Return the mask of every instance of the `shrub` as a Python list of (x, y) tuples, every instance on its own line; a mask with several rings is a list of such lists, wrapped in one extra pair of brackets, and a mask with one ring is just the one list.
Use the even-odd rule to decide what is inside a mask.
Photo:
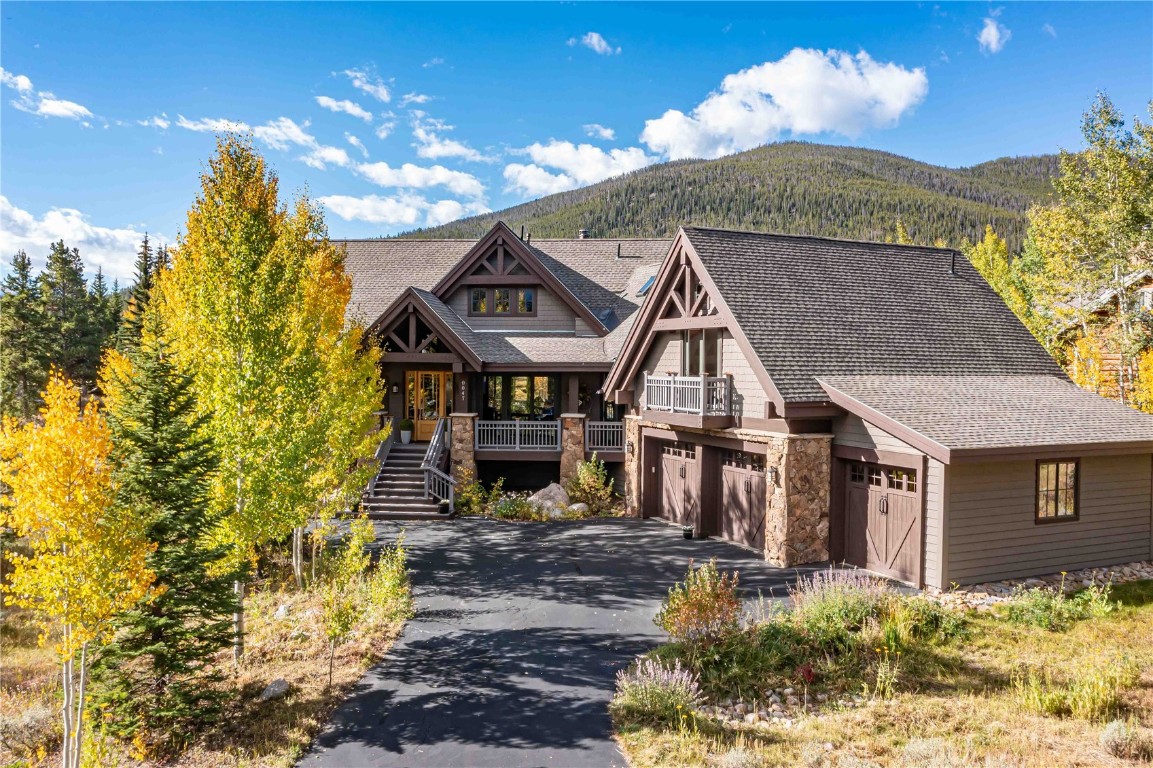
[(616, 693), (611, 704), (612, 712), (640, 721), (662, 723), (679, 723), (681, 717), (688, 715), (704, 701), (696, 675), (681, 666), (679, 660), (670, 668), (655, 660), (642, 658), (631, 669), (618, 671), (616, 682)]
[(945, 640), (963, 638), (967, 633), (967, 626), (963, 617), (933, 601), (920, 596), (896, 596), (888, 605), (887, 613), (884, 617), (882, 627), (886, 637), (886, 645), (892, 652), (908, 646), (918, 640), (941, 639)]
[(466, 515), (480, 515), (489, 514), (502, 495), (503, 478), (498, 479), (489, 490), (485, 489), (472, 470), (462, 468), (457, 471), (455, 497), (455, 508), (458, 513)]
[(604, 462), (598, 460), (595, 453), (590, 461), (582, 461), (577, 465), (576, 472), (566, 485), (565, 489), (572, 504), (583, 503), (588, 505), (591, 514), (598, 515), (609, 511), (613, 504), (613, 481), (608, 477)]
[(527, 494), (512, 493), (501, 496), (492, 506), (491, 514), (498, 519), (515, 520), (523, 520), (527, 521), (544, 519), (545, 515), (537, 506), (530, 502)]
[(402, 532), (395, 544), (382, 549), (376, 564), (369, 574), (365, 582), (365, 600), (375, 624), (409, 617), (411, 613), (411, 602), (407, 564), (407, 551), (404, 545), (404, 537)]
[(1021, 587), (1015, 591), (1012, 599), (1005, 604), (1005, 617), (1014, 623), (1039, 627), (1051, 631), (1064, 631), (1074, 623), (1087, 618), (1104, 616), (1116, 610), (1117, 604), (1110, 600), (1111, 585), (1091, 586), (1070, 596), (1064, 590), (1064, 573), (1059, 588), (1042, 587), (1028, 588)]
[(411, 419), (405, 418), (399, 421), (397, 425), (398, 430), (404, 432), (404, 431), (411, 432), (414, 427), (414, 423)]
[(1120, 659), (1103, 666), (1084, 669), (1066, 683), (1055, 681), (1049, 669), (1032, 669), (1014, 674), (1013, 687), (1019, 702), (1026, 708), (1041, 714), (1095, 721), (1100, 721), (1120, 711), (1122, 690), (1136, 683), (1139, 675), (1136, 667), (1127, 659)]
[(715, 640), (738, 630), (742, 604), (736, 593), (739, 576), (736, 572), (719, 574), (715, 559), (695, 569), (691, 561), (684, 581), (676, 584), (670, 589), (654, 622), (667, 632), (674, 641), (691, 643)]
[(35, 704), (14, 715), (0, 715), (0, 745), (17, 757), (32, 760), (40, 760), (55, 747), (59, 745), (62, 735), (62, 725), (58, 710), (43, 704)]
[(1099, 745), (1110, 754), (1118, 758), (1130, 760), (1153, 761), (1153, 738), (1141, 731), (1135, 724), (1120, 720), (1115, 720), (1108, 723), (1099, 737)]
[(878, 620), (885, 614), (895, 598), (895, 594), (884, 580), (861, 571), (830, 568), (798, 580), (790, 590), (795, 618), (820, 647), (828, 650), (849, 648), (853, 643), (852, 634), (859, 631), (871, 620)]

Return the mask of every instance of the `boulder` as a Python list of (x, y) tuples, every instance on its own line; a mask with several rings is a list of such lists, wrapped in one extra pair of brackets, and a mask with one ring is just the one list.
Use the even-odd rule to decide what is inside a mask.
[(583, 516), (589, 514), (590, 510), (589, 506), (584, 503), (576, 503), (568, 507), (568, 511), (573, 514), (578, 514)]
[(536, 507), (550, 512), (559, 506), (563, 511), (568, 508), (570, 501), (568, 494), (558, 483), (553, 483), (529, 497), (528, 501)]
[(258, 697), (258, 701), (262, 702), (276, 699), (285, 696), (289, 690), (289, 684), (284, 678), (277, 678), (270, 682)]
[(283, 620), (287, 618), (290, 610), (289, 605), (286, 603), (280, 605), (275, 612), (273, 618), (276, 620)]

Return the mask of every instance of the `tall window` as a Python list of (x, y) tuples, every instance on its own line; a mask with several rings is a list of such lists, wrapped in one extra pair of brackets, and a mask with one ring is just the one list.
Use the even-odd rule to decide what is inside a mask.
[(552, 420), (559, 418), (560, 380), (558, 376), (540, 376), (497, 375), (487, 377), (486, 383), (487, 395), (485, 403), (485, 419), (519, 419)]
[(512, 311), (511, 302), (511, 293), (510, 289), (503, 289), (499, 288), (494, 290), (494, 310), (495, 314), (508, 314)]
[(530, 315), (535, 314), (535, 293), (533, 288), (522, 288), (517, 291), (518, 297), (517, 313), (524, 314)]
[(1036, 519), (1038, 523), (1077, 519), (1079, 514), (1079, 460), (1063, 460), (1061, 461), (1038, 461), (1037, 466)]
[(487, 290), (483, 288), (473, 288), (471, 291), (471, 297), (470, 314), (479, 315), (487, 314), (488, 310)]

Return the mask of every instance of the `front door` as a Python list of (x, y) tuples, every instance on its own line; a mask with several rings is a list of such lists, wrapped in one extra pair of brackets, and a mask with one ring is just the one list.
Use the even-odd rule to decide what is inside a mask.
[(846, 505), (846, 560), (855, 565), (904, 581), (916, 582), (920, 556), (920, 502), (917, 490), (917, 471), (852, 461), (846, 468), (848, 479), (845, 497)]
[(409, 398), (408, 407), (409, 414), (414, 423), (414, 441), (423, 442), (431, 440), (438, 420), (450, 414), (447, 405), (451, 392), (447, 391), (448, 383), (448, 373), (443, 371), (418, 371), (408, 373)]

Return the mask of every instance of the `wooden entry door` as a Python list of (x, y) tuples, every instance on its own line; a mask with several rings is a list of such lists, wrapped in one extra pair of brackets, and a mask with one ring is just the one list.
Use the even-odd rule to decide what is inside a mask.
[(448, 374), (444, 371), (415, 371), (408, 374), (408, 412), (414, 423), (414, 440), (420, 442), (431, 441), (438, 420), (449, 414), (448, 403), (451, 393), (448, 389)]
[(765, 456), (741, 451), (726, 450), (722, 457), (721, 480), (721, 538), (763, 552), (765, 543), (766, 493)]
[(846, 507), (846, 560), (850, 563), (903, 581), (916, 582), (921, 554), (921, 529), (920, 498), (917, 492), (918, 479), (916, 470), (896, 468), (858, 462), (852, 462), (846, 468), (848, 479), (845, 497)]
[(700, 475), (698, 470), (696, 446), (692, 443), (676, 442), (663, 442), (661, 446), (660, 462), (661, 490), (659, 499), (658, 516), (681, 525), (696, 525), (695, 499), (699, 498), (698, 490)]

